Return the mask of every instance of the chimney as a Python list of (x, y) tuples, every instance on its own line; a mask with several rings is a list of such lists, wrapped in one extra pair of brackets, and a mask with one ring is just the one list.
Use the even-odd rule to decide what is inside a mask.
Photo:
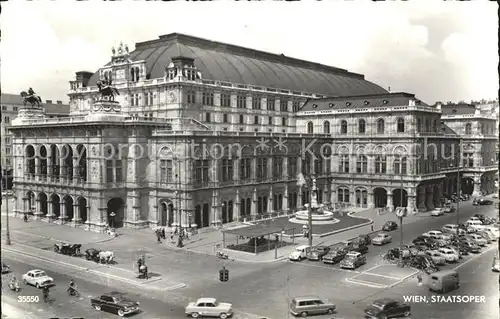
[(474, 115), (477, 116), (481, 115), (481, 110), (480, 105), (475, 105), (475, 111)]
[(76, 81), (80, 82), (82, 83), (82, 87), (87, 87), (89, 81), (93, 74), (92, 72), (84, 71), (78, 71), (80, 72), (76, 72)]
[(441, 102), (436, 102), (436, 109), (441, 110), (442, 104)]
[(46, 100), (46, 104), (52, 104), (52, 100)]
[(411, 99), (409, 101), (409, 106), (415, 106), (415, 100)]

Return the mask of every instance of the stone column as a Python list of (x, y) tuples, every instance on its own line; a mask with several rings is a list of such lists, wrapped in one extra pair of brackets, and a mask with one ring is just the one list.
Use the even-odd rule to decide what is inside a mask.
[(441, 199), (443, 198), (443, 190), (442, 183), (439, 183), (437, 186), (437, 194), (432, 194), (435, 195), (434, 199), (434, 206), (439, 208), (442, 207)]
[(274, 206), (273, 208), (274, 200), (273, 187), (271, 186), (269, 190), (268, 197), (267, 210), (268, 211), (263, 213), (270, 213), (274, 212)]
[(237, 221), (239, 220), (240, 216), (241, 208), (241, 204), (240, 191), (238, 188), (236, 191), (235, 201), (233, 204), (233, 219)]
[(78, 179), (79, 181), (79, 170), (78, 161), (78, 157), (73, 157), (73, 173), (72, 171), (73, 176), (73, 180), (77, 181)]
[(297, 207), (301, 207), (303, 206), (302, 197), (303, 188), (302, 186), (298, 186), (297, 195)]
[(407, 199), (408, 203), (407, 208), (407, 213), (409, 214), (413, 214), (415, 211), (415, 196), (413, 195), (408, 195)]
[(418, 210), (422, 212), (427, 211), (426, 202), (426, 190), (425, 186), (418, 186), (418, 201), (417, 206)]
[[(291, 178), (293, 177), (288, 177), (288, 158), (289, 157), (285, 156), (283, 158), (282, 178), (285, 180), (287, 180)], [(284, 205), (283, 207), (285, 207)]]
[(36, 220), (40, 219), (41, 214), (42, 216), (41, 207), (41, 201), (38, 199), (36, 199), (36, 208), (34, 214), (34, 219)]
[(289, 210), (288, 203), (289, 194), (288, 190), (288, 186), (286, 183), (284, 193), (282, 199), (282, 210), (285, 212)]
[(240, 164), (241, 162), (240, 158), (236, 158), (233, 162), (233, 180), (234, 184), (238, 184), (238, 182), (240, 179)]
[(335, 185), (332, 183), (330, 186), (331, 191), (330, 192), (330, 202), (332, 205), (337, 202), (337, 198)]
[(38, 157), (35, 157), (35, 176), (38, 181), (41, 177), (41, 164), (40, 157), (36, 156)]
[(429, 185), (428, 187), (427, 185), (426, 196), (426, 204), (427, 210), (432, 210), (435, 208), (434, 203), (433, 189), (433, 185)]
[[(53, 163), (51, 155), (48, 155), (47, 158), (47, 176), (49, 180), (52, 178), (53, 172)], [(50, 149), (48, 150), (49, 154), (50, 154)]]
[(77, 204), (73, 204), (73, 217), (72, 221), (74, 224), (78, 224), (81, 223), (80, 208), (81, 207)]
[(368, 192), (367, 204), (368, 208), (375, 208), (374, 197), (374, 196), (373, 192)]
[[(252, 202), (252, 209), (253, 215), (257, 215), (257, 190), (255, 187), (253, 191)], [(248, 212), (247, 213), (248, 215)]]
[(480, 176), (475, 176), (474, 179), (474, 185), (472, 197), (473, 196), (479, 197), (481, 194), (481, 180)]
[(61, 157), (59, 160), (59, 177), (64, 179), (68, 177), (66, 175), (67, 169), (63, 158)]
[(46, 217), (49, 219), (50, 219), (54, 218), (53, 209), (53, 201), (49, 199), (48, 198), (47, 205), (47, 213)]
[(387, 196), (387, 207), (391, 213), (394, 209), (393, 200), (393, 195), (392, 193), (388, 193)]
[(60, 215), (58, 219), (62, 222), (62, 223), (66, 221), (67, 216), (66, 215), (66, 210), (65, 203), (63, 199), (61, 199), (59, 204), (60, 206)]

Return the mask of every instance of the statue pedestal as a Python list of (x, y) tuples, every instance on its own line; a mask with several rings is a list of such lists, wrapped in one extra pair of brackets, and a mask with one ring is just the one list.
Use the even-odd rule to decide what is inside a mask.
[(18, 116), (13, 120), (11, 121), (12, 125), (19, 125), (30, 122), (30, 121), (43, 119), (45, 116), (45, 112), (44, 108), (36, 107), (27, 107), (25, 108), (21, 108), (18, 112)]
[(113, 101), (100, 100), (95, 102), (92, 106), (90, 111), (86, 118), (87, 120), (92, 121), (123, 121), (126, 116), (122, 111), (122, 108), (119, 102)]

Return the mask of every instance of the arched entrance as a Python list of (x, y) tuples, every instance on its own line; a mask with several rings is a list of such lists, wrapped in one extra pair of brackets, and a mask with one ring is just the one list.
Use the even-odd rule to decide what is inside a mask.
[(46, 147), (43, 145), (42, 145), (39, 150), (40, 154), (40, 174), (44, 177), (48, 176), (47, 175), (47, 157), (48, 159), (47, 152), (48, 154)]
[(355, 194), (355, 201), (356, 207), (367, 207), (367, 203), (368, 193), (366, 189), (356, 189)]
[(27, 166), (26, 170), (29, 175), (34, 175), (35, 173), (35, 157), (36, 157), (35, 153), (35, 149), (32, 145), (28, 145), (25, 150), (25, 153), (27, 161)]
[(210, 214), (209, 205), (210, 204), (207, 203), (203, 204), (202, 217), (202, 223), (199, 223), (203, 226), (201, 227), (208, 227), (210, 224)]
[(48, 210), (47, 211), (48, 206), (48, 202), (47, 195), (44, 193), (39, 193), (38, 198), (40, 205), (40, 213), (44, 216), (47, 214)]
[(64, 204), (66, 216), (68, 221), (70, 221), (73, 219), (74, 215), (73, 205), (74, 203), (72, 196), (68, 195), (66, 195), (63, 200), (64, 200)]
[[(123, 222), (125, 218), (124, 213), (124, 201), (120, 198), (115, 197), (115, 198), (110, 199), (107, 204), (107, 215), (108, 223), (114, 227), (114, 228), (118, 228), (123, 227)], [(113, 218), (111, 215), (112, 211), (113, 213), (114, 211), (115, 215)]]
[(251, 198), (247, 198), (246, 201), (246, 215), (248, 216), (252, 214), (252, 202)]
[(374, 192), (374, 203), (376, 208), (380, 208), (388, 206), (387, 205), (387, 192), (385, 189), (381, 188), (375, 188), (373, 192)]
[(227, 212), (227, 218), (229, 223), (233, 222), (233, 201), (228, 201)]
[(240, 205), (240, 217), (242, 217), (246, 215), (246, 211), (245, 200), (244, 197), (242, 200), (241, 198)]
[(78, 200), (79, 211), (81, 220), (85, 223), (87, 221), (88, 217), (87, 206), (87, 202), (86, 198), (82, 197), (81, 196)]
[(26, 208), (29, 214), (31, 214), (36, 210), (35, 203), (35, 195), (32, 191), (28, 191), (26, 195), (27, 201), (27, 206)]
[(52, 171), (52, 175), (55, 177), (59, 177), (60, 175), (60, 164), (59, 166), (60, 160), (60, 153), (57, 145), (51, 145), (50, 148), (51, 158), (52, 168), (51, 166)]
[(468, 177), (464, 177), (461, 181), (461, 188), (462, 194), (466, 194), (470, 195), (473, 193), (474, 187), (474, 181), (472, 178)]
[(223, 224), (228, 222), (227, 213), (228, 212), (227, 205), (228, 205), (226, 200), (222, 203), (221, 212), (221, 220)]
[(63, 177), (67, 178), (70, 180), (74, 179), (73, 178), (73, 151), (72, 147), (68, 144), (66, 144), (62, 146), (62, 150), (61, 155), (64, 160), (63, 173), (62, 172)]
[(408, 198), (407, 191), (403, 189), (396, 189), (394, 190), (393, 191), (393, 199), (394, 207), (407, 207), (408, 203)]
[(195, 212), (194, 221), (198, 228), (202, 227), (202, 216), (201, 205), (196, 205), (195, 208)]
[(166, 226), (171, 227), (173, 222), (174, 222), (174, 207), (172, 203), (170, 202), (162, 202), (161, 205), (161, 211), (159, 221), (160, 226)]
[(60, 197), (56, 194), (52, 194), (50, 198), (50, 201), (52, 205), (52, 213), (57, 219), (60, 215)]

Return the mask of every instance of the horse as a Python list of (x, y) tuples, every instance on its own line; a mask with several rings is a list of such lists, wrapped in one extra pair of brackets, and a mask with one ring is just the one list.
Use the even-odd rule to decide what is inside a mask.
[(109, 97), (110, 102), (111, 101), (114, 101), (114, 94), (119, 95), (119, 94), (118, 90), (114, 87), (110, 86), (104, 86), (104, 85), (102, 81), (98, 81), (97, 84), (97, 86), (101, 95), (101, 97)]
[(20, 94), (23, 99), (24, 106), (26, 106), (27, 102), (29, 102), (33, 108), (35, 105), (36, 104), (38, 108), (42, 102), (41, 96), (33, 95), (30, 96), (27, 92), (23, 91)]
[(109, 251), (104, 251), (106, 252), (100, 252), (98, 255), (98, 256), (100, 263), (102, 263), (106, 262), (106, 264), (109, 264), (113, 260), (115, 256), (113, 252)]

